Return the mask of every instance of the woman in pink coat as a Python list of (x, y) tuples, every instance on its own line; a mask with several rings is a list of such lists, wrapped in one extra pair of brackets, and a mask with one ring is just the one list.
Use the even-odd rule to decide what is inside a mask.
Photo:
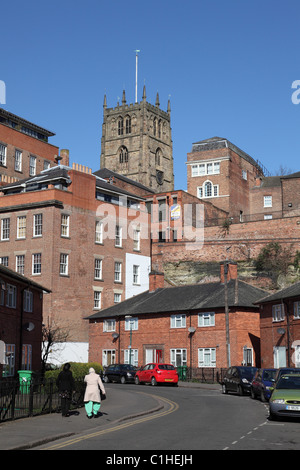
[(85, 407), (87, 414), (87, 418), (97, 417), (101, 405), (100, 388), (103, 395), (106, 395), (105, 389), (101, 380), (100, 375), (96, 374), (94, 368), (89, 368), (89, 374), (85, 376), (84, 381), (87, 383), (84, 397)]

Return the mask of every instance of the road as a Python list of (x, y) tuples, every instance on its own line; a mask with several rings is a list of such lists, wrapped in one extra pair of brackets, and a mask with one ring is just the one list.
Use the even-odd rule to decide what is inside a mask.
[[(178, 455), (178, 458), (188, 458), (200, 450), (300, 450), (300, 420), (268, 421), (268, 405), (262, 403), (247, 396), (223, 395), (220, 391), (191, 388), (159, 386), (160, 387), (112, 384), (107, 384), (107, 389), (114, 387), (126, 387), (127, 392), (143, 394), (146, 400), (154, 397), (164, 406), (158, 411), (153, 413), (116, 424), (112, 423), (90, 431), (43, 446), (37, 449), (60, 450), (103, 450), (109, 458), (116, 458), (116, 451), (121, 456), (123, 451), (132, 451), (135, 456), (146, 449), (149, 460), (151, 455), (156, 456), (161, 452), (166, 451), (173, 456)], [(158, 461), (153, 463), (167, 463)], [(126, 406), (125, 400), (122, 406)]]

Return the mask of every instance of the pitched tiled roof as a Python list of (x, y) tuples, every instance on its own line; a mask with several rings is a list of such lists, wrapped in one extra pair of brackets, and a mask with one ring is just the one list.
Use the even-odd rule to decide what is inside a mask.
[[(106, 309), (97, 312), (86, 319), (92, 319), (132, 315), (161, 313), (172, 312), (182, 312), (192, 310), (208, 310), (220, 308), (224, 308), (224, 285), (219, 282), (163, 288), (158, 289), (153, 292), (146, 291), (140, 294)], [(242, 281), (237, 281), (238, 293), (238, 297), (236, 302), (235, 287), (235, 281), (232, 280), (228, 282), (228, 305), (232, 307), (237, 307), (258, 308), (253, 303), (267, 293)]]
[(300, 282), (297, 283), (281, 290), (275, 293), (261, 298), (256, 301), (255, 304), (260, 304), (275, 301), (279, 301), (282, 299), (291, 298), (300, 296)]

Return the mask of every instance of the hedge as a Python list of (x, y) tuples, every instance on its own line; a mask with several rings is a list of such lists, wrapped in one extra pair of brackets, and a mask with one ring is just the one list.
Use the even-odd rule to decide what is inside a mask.
[[(86, 363), (80, 363), (70, 362), (71, 367), (70, 369), (72, 372), (74, 379), (80, 379), (89, 373), (89, 370), (91, 367), (94, 368), (96, 373), (98, 374), (102, 374), (103, 370), (103, 368), (102, 364), (94, 362)], [(63, 365), (59, 368), (54, 370), (46, 371), (45, 374), (45, 378), (48, 379), (52, 379), (56, 381), (57, 378), (59, 373), (63, 370), (64, 365)]]

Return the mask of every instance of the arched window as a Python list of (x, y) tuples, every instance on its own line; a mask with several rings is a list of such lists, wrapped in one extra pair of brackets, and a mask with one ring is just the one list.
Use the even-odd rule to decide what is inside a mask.
[(156, 166), (160, 166), (162, 163), (162, 152), (160, 148), (159, 147), (156, 151), (155, 158), (155, 164)]
[(153, 123), (153, 132), (154, 136), (156, 136), (157, 130), (157, 120), (158, 119), (154, 118)]
[(118, 135), (123, 135), (123, 119), (121, 116), (118, 120)]
[(126, 134), (130, 134), (131, 132), (131, 118), (130, 116), (126, 116), (125, 121), (125, 132)]
[(162, 134), (162, 123), (160, 119), (158, 122), (158, 137), (161, 138)]
[(204, 186), (204, 197), (212, 197), (212, 183), (209, 181), (207, 181)]
[(126, 147), (124, 146), (122, 146), (119, 151), (119, 161), (121, 164), (126, 163), (128, 163), (128, 151)]

